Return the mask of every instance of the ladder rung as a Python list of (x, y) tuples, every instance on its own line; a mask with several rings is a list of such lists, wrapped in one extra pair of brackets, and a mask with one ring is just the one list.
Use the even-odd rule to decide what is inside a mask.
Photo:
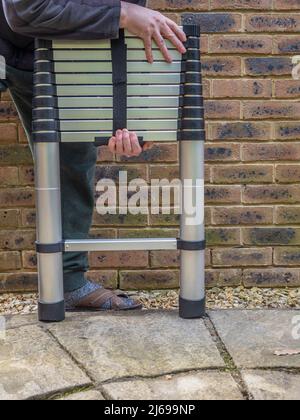
[(148, 251), (153, 250), (177, 250), (177, 238), (136, 238), (132, 239), (107, 239), (75, 240), (65, 240), (65, 252), (80, 252), (103, 251), (133, 251), (144, 250)]

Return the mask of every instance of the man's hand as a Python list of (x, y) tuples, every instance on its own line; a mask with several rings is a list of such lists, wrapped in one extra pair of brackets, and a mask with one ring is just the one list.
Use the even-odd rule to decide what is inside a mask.
[(121, 15), (120, 24), (121, 28), (126, 29), (132, 34), (137, 36), (143, 40), (145, 45), (146, 57), (149, 63), (153, 63), (152, 40), (154, 40), (158, 46), (167, 62), (173, 62), (165, 42), (165, 39), (170, 40), (180, 53), (184, 54), (186, 50), (183, 44), (186, 40), (186, 35), (177, 24), (160, 13), (144, 7), (121, 1)]
[(142, 148), (139, 143), (136, 133), (130, 132), (126, 129), (122, 130), (118, 130), (115, 136), (112, 137), (109, 142), (109, 150), (113, 153), (120, 155), (124, 155), (127, 157), (139, 156), (142, 152), (150, 149), (154, 146), (152, 142), (146, 142)]

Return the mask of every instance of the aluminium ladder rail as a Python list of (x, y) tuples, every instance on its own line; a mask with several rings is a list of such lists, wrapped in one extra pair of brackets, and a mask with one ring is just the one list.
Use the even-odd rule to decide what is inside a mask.
[(180, 238), (167, 239), (155, 238), (140, 239), (70, 240), (62, 238), (61, 197), (59, 147), (60, 142), (92, 142), (96, 145), (106, 145), (113, 132), (122, 127), (137, 132), (141, 145), (146, 141), (180, 141), (180, 181), (189, 180), (190, 197), (195, 201), (196, 211), (203, 215), (204, 209), (204, 143), (205, 139), (204, 112), (200, 55), (200, 27), (186, 24), (183, 28), (187, 36), (187, 53), (183, 56), (168, 42), (173, 60), (171, 64), (165, 62), (157, 46), (153, 44), (155, 61), (152, 65), (145, 61), (144, 47), (141, 40), (122, 30), (118, 40), (84, 41), (54, 41), (36, 40), (35, 57), (33, 120), (33, 132), (35, 163), (37, 220), (37, 250), (39, 285), (39, 320), (44, 321), (61, 321), (65, 318), (62, 252), (82, 251), (163, 250), (181, 250), (180, 267), (180, 295), (179, 310), (181, 318), (195, 318), (205, 316), (205, 230), (203, 217), (196, 223), (191, 223), (189, 211), (186, 207), (184, 190), (181, 197)]

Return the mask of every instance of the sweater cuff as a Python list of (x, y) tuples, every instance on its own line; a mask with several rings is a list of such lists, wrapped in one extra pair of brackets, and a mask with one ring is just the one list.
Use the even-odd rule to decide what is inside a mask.
[(119, 36), (120, 27), (121, 11), (121, 1), (119, 0), (114, 0), (111, 2), (109, 1), (108, 3), (114, 7), (114, 11), (112, 24), (111, 29), (111, 39), (120, 37)]

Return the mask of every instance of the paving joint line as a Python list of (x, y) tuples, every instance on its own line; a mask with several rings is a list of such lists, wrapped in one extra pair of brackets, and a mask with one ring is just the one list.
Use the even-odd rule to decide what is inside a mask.
[(87, 385), (82, 384), (84, 385), (72, 386), (65, 388), (59, 389), (59, 390), (33, 396), (26, 399), (25, 400), (29, 401), (50, 400), (54, 400), (78, 393), (79, 392), (83, 392), (96, 389), (93, 385), (85, 384)]
[(57, 338), (49, 329), (41, 327), (43, 331), (44, 331), (57, 343), (61, 350), (63, 350), (71, 359), (76, 365), (79, 369), (83, 371), (89, 379), (93, 385), (95, 385), (95, 381), (88, 371), (73, 355), (65, 346), (61, 344), (61, 343)]
[(242, 395), (245, 400), (254, 400), (253, 396), (248, 389), (248, 388), (242, 377), (241, 371), (236, 365), (231, 355), (227, 349), (218, 332), (213, 322), (208, 315), (204, 319), (204, 323), (210, 334), (225, 364)]

